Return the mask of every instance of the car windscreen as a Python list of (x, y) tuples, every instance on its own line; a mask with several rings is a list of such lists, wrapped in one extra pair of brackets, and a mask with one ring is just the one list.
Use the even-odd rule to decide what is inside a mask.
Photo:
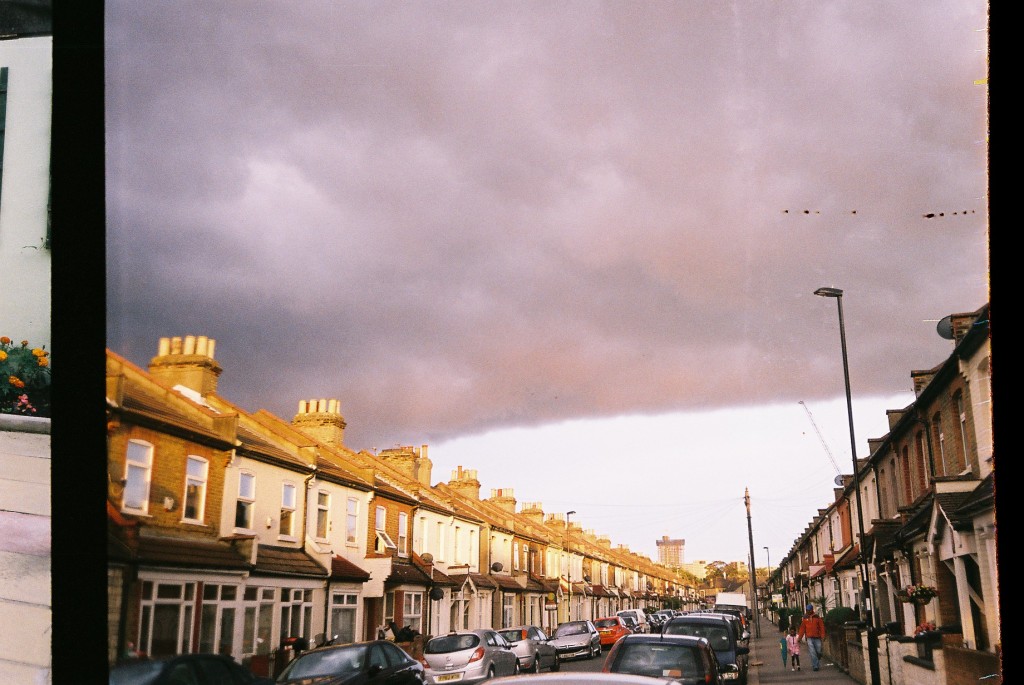
[(521, 629), (511, 629), (507, 630), (502, 630), (497, 633), (508, 641), (512, 643), (518, 642), (527, 638), (526, 631)]
[(594, 621), (595, 626), (600, 629), (601, 628), (608, 628), (615, 627), (619, 625), (619, 621), (615, 619), (600, 619)]
[(351, 674), (361, 670), (365, 661), (367, 645), (353, 645), (340, 648), (307, 652), (294, 659), (287, 667), (282, 677), (293, 679), (318, 676), (339, 675)]
[(626, 673), (659, 678), (666, 677), (690, 679), (704, 677), (702, 661), (692, 646), (661, 643), (635, 643), (620, 645), (618, 657), (610, 669), (615, 672)]
[(474, 634), (459, 634), (457, 635), (451, 635), (441, 636), (431, 639), (424, 648), (424, 652), (428, 654), (441, 654), (448, 653), (470, 649), (475, 647), (479, 644), (480, 640), (478, 636)]

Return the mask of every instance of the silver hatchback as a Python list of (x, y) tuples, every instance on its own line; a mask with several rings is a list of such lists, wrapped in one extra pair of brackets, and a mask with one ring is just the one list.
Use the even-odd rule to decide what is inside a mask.
[(456, 631), (430, 639), (424, 646), (423, 660), (425, 664), (426, 683), (433, 685), (447, 683), (476, 684), (497, 676), (514, 675), (519, 673), (519, 661), (509, 642), (494, 630), (486, 629)]
[(511, 643), (514, 651), (518, 657), (521, 671), (539, 673), (543, 668), (555, 672), (560, 670), (560, 659), (556, 650), (549, 642), (549, 638), (538, 626), (524, 625), (498, 630), (499, 634)]

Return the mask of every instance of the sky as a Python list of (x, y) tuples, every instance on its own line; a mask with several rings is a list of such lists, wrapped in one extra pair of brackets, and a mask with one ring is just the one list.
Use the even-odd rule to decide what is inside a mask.
[[(833, 478), (852, 469), (837, 301), (812, 294), (821, 286), (841, 288), (858, 457), (888, 429), (885, 412), (913, 402), (912, 370), (934, 368), (953, 350), (935, 326), (947, 314), (975, 311), (989, 299), (987, 128), (987, 3), (977, 0), (918, 3), (811, 1), (520, 2), (266, 1), (262, 3), (108, 0), (105, 5), (107, 347), (145, 368), (163, 336), (206, 335), (216, 340), (220, 394), (252, 412), (262, 408), (290, 420), (303, 399), (339, 398), (353, 450), (428, 444), (435, 484), (459, 467), (478, 469), (484, 497), (494, 488), (512, 488), (518, 502), (536, 502), (655, 560), (657, 538), (685, 539), (685, 560), (747, 560), (751, 534), (758, 567), (781, 561), (818, 511), (834, 501)], [(743, 494), (750, 488), (750, 532)]]

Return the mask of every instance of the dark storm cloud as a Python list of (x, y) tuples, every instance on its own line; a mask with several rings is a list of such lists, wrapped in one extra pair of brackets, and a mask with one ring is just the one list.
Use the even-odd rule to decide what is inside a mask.
[[(107, 69), (109, 346), (145, 367), (161, 336), (199, 334), (216, 337), (222, 392), (250, 410), (264, 407), (288, 419), (301, 398), (339, 397), (348, 423), (347, 441), (355, 447), (433, 440), (504, 425), (526, 425), (577, 417), (733, 406), (841, 394), (835, 304), (810, 294), (822, 284), (844, 288), (853, 386), (858, 393), (888, 394), (910, 388), (909, 369), (929, 366), (949, 352), (932, 320), (979, 307), (987, 296), (985, 111), (985, 4), (950, 0), (926, 6), (821, 2), (771, 3), (338, 3), (107, 3)], [(929, 220), (923, 214), (956, 209), (978, 212)]]

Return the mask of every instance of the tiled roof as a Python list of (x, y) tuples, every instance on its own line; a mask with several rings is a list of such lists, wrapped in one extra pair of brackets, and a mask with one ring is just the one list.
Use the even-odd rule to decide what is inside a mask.
[(522, 592), (525, 588), (514, 578), (510, 576), (498, 574), (496, 574), (489, 577), (503, 590), (514, 592)]
[(955, 527), (960, 530), (970, 530), (973, 526), (973, 517), (977, 514), (994, 508), (994, 472), (992, 472), (971, 492), (964, 499), (955, 510), (945, 510)]
[(370, 573), (364, 570), (357, 565), (341, 556), (336, 555), (331, 559), (330, 580), (341, 580), (361, 582), (367, 582), (370, 578)]
[(391, 574), (386, 578), (385, 582), (392, 584), (401, 584), (406, 583), (427, 585), (431, 584), (431, 578), (420, 568), (410, 563), (400, 561), (395, 559), (391, 567)]
[(430, 568), (432, 582), (436, 585), (449, 586), (455, 586), (456, 584), (449, 576), (436, 568)]
[(145, 535), (139, 535), (137, 557), (141, 563), (163, 566), (236, 570), (247, 570), (249, 565), (235, 546), (227, 542), (200, 539)]
[(253, 574), (285, 576), (325, 577), (329, 574), (327, 570), (302, 549), (263, 545), (259, 545), (257, 549), (257, 557)]
[(499, 586), (490, 578), (492, 577), (483, 574), (473, 573), (467, 574), (454, 574), (450, 576), (452, 581), (461, 586), (467, 579), (471, 579), (474, 584), (478, 587), (483, 587), (495, 589)]

